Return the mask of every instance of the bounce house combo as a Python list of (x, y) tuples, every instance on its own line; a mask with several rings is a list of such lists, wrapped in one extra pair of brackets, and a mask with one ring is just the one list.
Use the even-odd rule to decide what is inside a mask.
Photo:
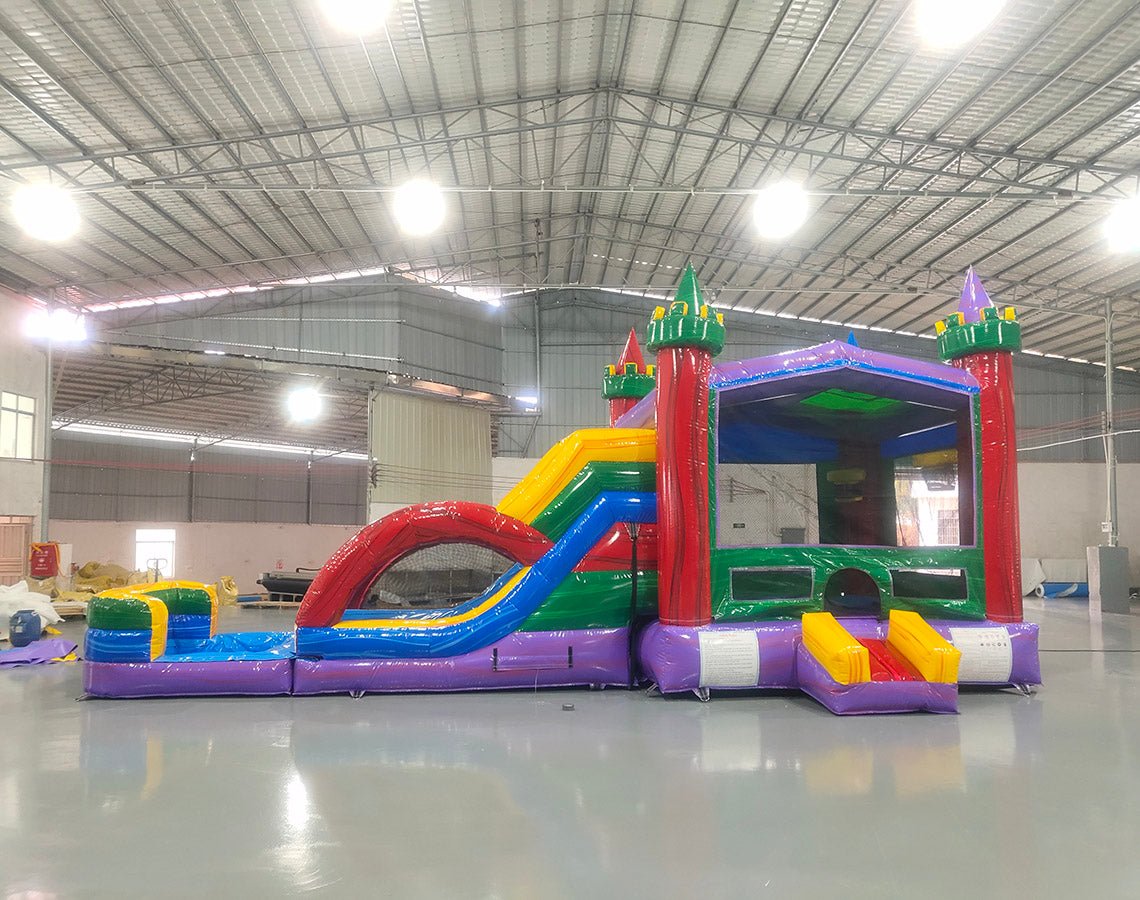
[[(329, 559), (303, 597), (292, 633), (216, 634), (216, 599), (199, 584), (169, 582), (104, 593), (90, 602), (84, 685), (92, 696), (352, 693), (653, 684), (663, 693), (766, 688), (801, 689), (835, 713), (956, 712), (959, 684), (1025, 687), (1040, 682), (1036, 626), (1022, 621), (1016, 461), (1011, 356), (1020, 347), (1020, 327), (1011, 308), (998, 311), (971, 269), (958, 311), (936, 324), (942, 365), (861, 349), (853, 337), (791, 352), (713, 365), (726, 340), (722, 315), (709, 310), (689, 266), (669, 307), (655, 309), (646, 341), (656, 365), (646, 365), (634, 333), (602, 381), (612, 427), (577, 431), (556, 445), (496, 507), (470, 502), (434, 502), (408, 507), (366, 526)], [(493, 550), (504, 563), (489, 586), (429, 607), (386, 604), (378, 580), (418, 554), (453, 544)], [(786, 493), (802, 511), (802, 527), (777, 529), (773, 518), (789, 483), (804, 485)], [(758, 502), (742, 504), (732, 488), (737, 470), (767, 480)], [(917, 498), (936, 495), (937, 528), (919, 527), (912, 513)]]

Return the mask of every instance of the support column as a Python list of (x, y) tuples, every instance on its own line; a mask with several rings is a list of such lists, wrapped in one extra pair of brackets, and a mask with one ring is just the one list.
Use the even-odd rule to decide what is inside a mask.
[(1106, 300), (1105, 317), (1105, 404), (1104, 443), (1106, 467), (1106, 520), (1103, 526), (1107, 546), (1116, 547), (1119, 541), (1119, 526), (1117, 498), (1117, 458), (1115, 446), (1114, 377), (1113, 313), (1111, 300)]
[(725, 336), (722, 315), (708, 313), (691, 265), (686, 270), (668, 312), (658, 306), (648, 328), (648, 348), (657, 354), (657, 385), (656, 404), (658, 569), (659, 620), (666, 625), (700, 626), (711, 622), (709, 462), (709, 385), (713, 356), (723, 348)]

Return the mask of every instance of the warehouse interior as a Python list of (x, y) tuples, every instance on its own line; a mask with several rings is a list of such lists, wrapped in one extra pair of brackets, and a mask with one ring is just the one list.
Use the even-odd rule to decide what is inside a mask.
[[(727, 335), (718, 364), (833, 343), (938, 364), (942, 332), (974, 272), (997, 307), (1015, 307), (1022, 341), (1012, 361), (1023, 618), (1039, 627), (1041, 686), (960, 692), (957, 715), (836, 716), (791, 690), (652, 697), (642, 688), (106, 700), (85, 695), (81, 661), (0, 667), (0, 887), (5, 897), (263, 895), (548, 897), (642, 895), (1070, 895), (1132, 896), (1140, 805), (1136, 598), (1140, 556), (1140, 6), (1124, 0), (545, 0), (29, 0), (0, 7), (0, 496), (0, 584), (56, 597), (58, 635), (83, 650), (91, 573), (124, 572), (98, 589), (166, 578), (226, 586), (217, 631), (287, 631), (315, 574), (364, 528), (411, 505), (458, 501), (495, 507), (570, 434), (612, 424), (602, 379), (633, 331), (653, 363), (646, 326), (679, 295), (688, 265)], [(821, 543), (815, 477), (744, 462), (716, 470), (717, 512), (738, 542)], [(931, 543), (958, 545), (959, 512), (934, 476), (910, 473)], [(60, 554), (49, 579), (37, 579), (35, 545)]]

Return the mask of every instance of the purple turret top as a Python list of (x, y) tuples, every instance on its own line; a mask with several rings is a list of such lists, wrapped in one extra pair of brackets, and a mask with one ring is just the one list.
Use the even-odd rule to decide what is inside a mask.
[(982, 308), (994, 306), (980, 278), (971, 266), (967, 272), (959, 303), (958, 311), (962, 313), (967, 323), (980, 321)]

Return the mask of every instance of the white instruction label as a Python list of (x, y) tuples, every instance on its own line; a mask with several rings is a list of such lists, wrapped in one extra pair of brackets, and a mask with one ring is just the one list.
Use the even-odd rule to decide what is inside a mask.
[(1012, 672), (1013, 658), (1012, 645), (1009, 633), (1005, 628), (996, 627), (970, 628), (950, 627), (950, 641), (962, 654), (959, 666), (959, 682), (1008, 683)]
[(700, 671), (699, 686), (704, 687), (752, 687), (758, 685), (760, 668), (758, 638), (756, 632), (724, 631), (699, 631)]

